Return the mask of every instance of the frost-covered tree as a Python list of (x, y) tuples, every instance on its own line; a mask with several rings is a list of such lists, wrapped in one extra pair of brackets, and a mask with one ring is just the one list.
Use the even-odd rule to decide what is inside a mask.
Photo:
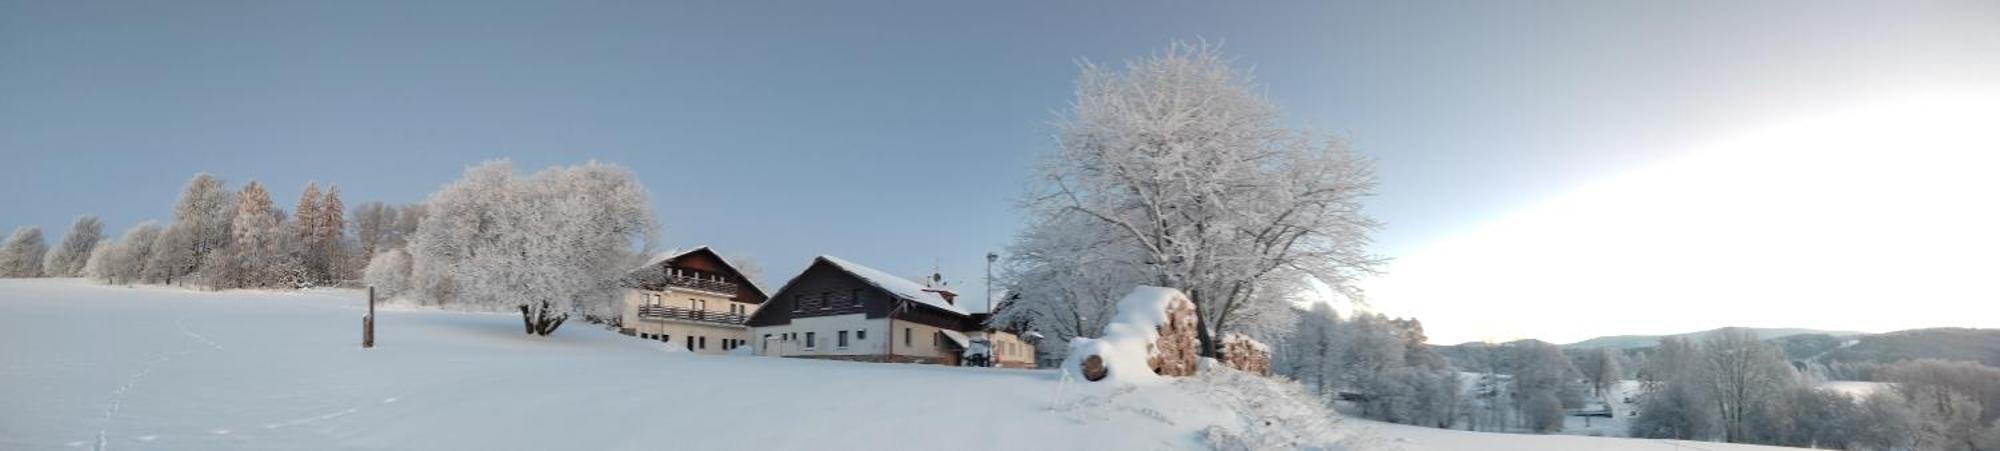
[(1979, 445), (1983, 433), (2000, 422), (2000, 370), (1971, 362), (1919, 359), (1900, 362), (1887, 368), (1886, 376), (1920, 420), (1916, 437), (1924, 449), (1982, 449)]
[(1067, 209), (1096, 219), (1143, 259), (1138, 265), (1152, 284), (1180, 288), (1196, 303), (1203, 355), (1215, 356), (1216, 344), (1209, 332), (1250, 332), (1263, 325), (1288, 326), (1289, 318), (1282, 309), (1259, 309), (1289, 299), (1302, 279), (1314, 278), (1343, 293), (1359, 298), (1354, 282), (1377, 267), (1381, 259), (1364, 251), (1376, 222), (1361, 213), (1362, 199), (1369, 195), (1375, 182), (1368, 162), (1339, 141), (1320, 139), (1283, 127), (1277, 106), (1259, 94), (1246, 73), (1231, 66), (1214, 45), (1176, 43), (1160, 54), (1129, 63), (1122, 71), (1085, 63), (1079, 76), (1071, 109), (1057, 121), (1057, 149), (1044, 158), (1041, 175), (1048, 189), (1030, 198), (1034, 210)]
[(1586, 365), (1581, 369), (1586, 379), (1591, 383), (1593, 395), (1601, 398), (1609, 396), (1609, 388), (1621, 379), (1623, 372), (1621, 362), (1622, 358), (1619, 352), (1610, 348), (1600, 348), (1586, 354), (1584, 361)]
[(385, 298), (398, 296), (408, 292), (412, 287), (412, 262), (408, 253), (403, 248), (392, 248), (378, 252), (365, 268), (364, 283), (377, 289), (378, 293)]
[(414, 236), (422, 221), (426, 216), (428, 211), (423, 204), (408, 204), (397, 209), (394, 225), (391, 232), (384, 237), (384, 247), (405, 247), (409, 239)]
[(1860, 418), (1855, 422), (1854, 443), (1866, 449), (1883, 450), (1896, 450), (1917, 449), (1921, 418), (1901, 395), (1893, 391), (1882, 390), (1869, 393), (1860, 404)]
[(1701, 366), (1699, 350), (1693, 342), (1685, 337), (1663, 337), (1660, 343), (1648, 356), (1639, 375), (1642, 382), (1651, 390), (1669, 383), (1687, 380), (1698, 376)]
[(325, 245), (319, 240), (322, 232), (319, 222), (321, 218), (321, 190), (316, 182), (309, 182), (297, 201), (291, 215), (291, 220), (286, 223), (286, 230), (291, 239), (287, 246), (300, 266), (299, 270), (303, 271), (301, 282), (305, 284), (318, 284), (326, 279)]
[(1551, 433), (1561, 431), (1566, 413), (1561, 402), (1553, 392), (1545, 391), (1526, 392), (1526, 397), (1521, 400), (1521, 416), (1524, 428), (1537, 433)]
[(1707, 395), (1696, 383), (1670, 382), (1661, 384), (1642, 395), (1638, 416), (1628, 425), (1628, 434), (1634, 437), (1692, 440), (1707, 440), (1715, 437), (1719, 420)]
[(0, 247), (0, 277), (9, 278), (28, 278), (43, 277), (43, 260), (48, 248), (39, 227), (24, 226), (16, 229)]
[(105, 280), (109, 275), (109, 269), (112, 265), (113, 251), (117, 245), (110, 240), (100, 240), (93, 248), (87, 259), (83, 270), (79, 276), (97, 280)]
[(371, 261), (377, 252), (384, 249), (401, 247), (401, 241), (396, 237), (399, 208), (380, 202), (366, 202), (353, 208), (350, 215), (353, 220), (354, 235), (360, 253), (359, 258), (363, 261)]
[(127, 230), (110, 250), (108, 259), (102, 266), (101, 273), (96, 277), (108, 283), (128, 284), (141, 280), (144, 275), (147, 263), (151, 260), (153, 248), (158, 241), (163, 229), (157, 222), (144, 221)]
[(322, 265), (322, 282), (328, 284), (353, 278), (348, 264), (345, 235), (346, 223), (344, 217), (345, 207), (341, 199), (338, 186), (330, 185), (322, 198), (315, 225), (313, 242), (319, 247), (315, 251)]
[(1723, 426), (1724, 441), (1739, 442), (1750, 439), (1754, 409), (1763, 403), (1772, 402), (1797, 383), (1795, 371), (1784, 361), (1782, 352), (1773, 345), (1763, 341), (1751, 330), (1739, 328), (1725, 328), (1709, 336), (1701, 346), (1703, 369), (1702, 383), (1711, 397)]
[(1862, 407), (1849, 395), (1835, 391), (1797, 386), (1786, 391), (1779, 401), (1761, 405), (1753, 422), (1756, 443), (1825, 449), (1847, 449), (1855, 439), (1855, 433), (1862, 418)]
[[(1581, 407), (1585, 388), (1575, 382), (1581, 379), (1581, 374), (1558, 346), (1537, 340), (1527, 340), (1508, 344), (1511, 360), (1509, 365), (1512, 378), (1512, 393), (1523, 427), (1539, 432), (1552, 432), (1562, 429), (1561, 419), (1563, 408)], [(1557, 419), (1553, 424), (1546, 422), (1548, 400), (1554, 400)]]
[(76, 277), (81, 276), (90, 254), (102, 237), (102, 225), (96, 216), (86, 215), (77, 218), (59, 244), (50, 250), (42, 266), (45, 274), (49, 277)]
[(1313, 303), (1309, 309), (1299, 312), (1291, 334), (1276, 347), (1273, 358), (1274, 371), (1298, 381), (1310, 392), (1324, 401), (1332, 401), (1339, 388), (1339, 358), (1342, 351), (1341, 321), (1337, 312), (1325, 303)]
[(409, 247), (420, 282), (447, 285), (451, 305), (475, 309), (520, 311), (527, 334), (548, 335), (570, 317), (608, 314), (620, 280), (628, 268), (634, 241), (651, 242), (656, 229), (645, 191), (629, 171), (616, 166), (593, 162), (572, 167), (547, 169), (526, 177), (515, 175), (511, 164), (503, 160), (467, 168), (463, 177), (428, 198), (429, 216), (423, 221)]
[(189, 181), (175, 207), (173, 220), (159, 236), (147, 265), (146, 279), (153, 282), (170, 284), (185, 281), (185, 277), (196, 274), (210, 256), (228, 244), (232, 239), (230, 229), (236, 209), (232, 194), (220, 179), (201, 172)]
[(281, 229), (279, 214), (267, 190), (259, 183), (253, 180), (246, 183), (237, 196), (236, 211), (232, 225), (232, 243), (223, 262), (211, 266), (228, 267), (223, 273), (210, 276), (211, 283), (224, 287), (270, 287), (284, 285), (278, 270), (287, 257), (283, 252), (282, 242), (285, 238)]
[(1041, 219), (1049, 222), (1024, 230), (1008, 248), (1008, 258), (1001, 267), (1000, 282), (1008, 294), (1005, 304), (990, 320), (995, 324), (1024, 324), (1047, 337), (1044, 348), (1055, 357), (1061, 357), (1073, 337), (1096, 337), (1115, 313), (1116, 303), (1134, 287), (1148, 280), (1137, 264), (1139, 259), (1130, 248), (1116, 244), (1117, 239), (1093, 219), (1082, 215), (1057, 211)]

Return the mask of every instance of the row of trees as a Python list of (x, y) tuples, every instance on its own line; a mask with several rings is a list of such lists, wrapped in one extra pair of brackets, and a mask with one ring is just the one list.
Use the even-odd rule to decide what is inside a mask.
[(56, 277), (76, 277), (84, 274), (88, 260), (101, 240), (102, 228), (100, 221), (94, 216), (83, 216), (76, 219), (71, 228), (55, 248), (49, 248), (39, 227), (22, 227), (15, 230), (0, 247), (0, 277), (13, 278)]
[[(1363, 313), (1344, 319), (1324, 303), (1315, 303), (1309, 310), (1299, 310), (1294, 325), (1274, 349), (1273, 371), (1296, 380), (1324, 402), (1351, 401), (1362, 416), (1386, 421), (1443, 428), (1463, 427), (1469, 430), (1555, 432), (1562, 429), (1568, 408), (1582, 407), (1592, 388), (1607, 387), (1621, 376), (1616, 356), (1601, 361), (1595, 353), (1574, 360), (1588, 363), (1582, 369), (1556, 345), (1530, 340), (1500, 344), (1468, 345), (1456, 367), (1429, 344), (1420, 321)], [(1594, 377), (1585, 377), (1587, 373), (1602, 373)]]
[(336, 186), (322, 193), (316, 183), (308, 185), (290, 213), (277, 207), (264, 186), (253, 180), (231, 191), (223, 179), (200, 173), (188, 182), (174, 208), (172, 221), (164, 225), (149, 221), (135, 225), (116, 240), (106, 240), (91, 252), (80, 275), (118, 284), (143, 283), (190, 285), (219, 289), (242, 288), (295, 288), (331, 285), (353, 279), (354, 258), (352, 240), (345, 234), (344, 205)]
[(475, 166), (420, 205), (396, 206), (373, 202), (356, 206), (350, 215), (336, 186), (323, 191), (309, 183), (291, 211), (277, 208), (265, 186), (253, 180), (232, 191), (221, 178), (199, 173), (187, 183), (173, 210), (173, 220), (165, 225), (150, 221), (137, 224), (115, 240), (102, 239), (102, 224), (93, 216), (80, 217), (53, 251), (47, 246), (39, 227), (21, 227), (0, 244), (0, 277), (89, 277), (116, 284), (140, 283), (190, 285), (216, 289), (261, 288), (299, 288), (334, 285), (361, 279), (389, 295), (466, 310), (520, 310), (528, 334), (548, 335), (571, 316), (607, 317), (621, 278), (651, 250), (657, 229), (644, 189), (630, 172), (618, 166), (596, 163), (544, 170), (527, 176), (516, 175), (510, 162), (496, 161)]
[(375, 202), (353, 208), (357, 229), (350, 235), (345, 205), (336, 186), (322, 192), (316, 183), (308, 183), (291, 211), (279, 208), (263, 184), (253, 180), (232, 191), (223, 179), (199, 173), (186, 184), (173, 209), (173, 220), (165, 224), (149, 221), (136, 224), (116, 239), (105, 238), (101, 222), (94, 216), (79, 217), (55, 248), (46, 247), (40, 228), (26, 227), (16, 230), (0, 248), (0, 277), (88, 277), (115, 284), (142, 283), (188, 285), (217, 289), (250, 288), (298, 288), (339, 284), (359, 277), (358, 271), (380, 249), (401, 248), (423, 218), (422, 206), (397, 207)]
[(1464, 426), (1469, 430), (1505, 431), (1520, 430), (1543, 433), (1561, 431), (1567, 409), (1582, 407), (1591, 387), (1577, 382), (1584, 379), (1583, 373), (1558, 346), (1537, 340), (1525, 340), (1499, 344), (1473, 344), (1465, 361), (1467, 371), (1477, 374), (1472, 388)]
[(1676, 337), (1664, 339), (1648, 358), (1639, 374), (1647, 389), (1629, 433), (1636, 437), (1690, 439), (1842, 449), (1902, 450), (1907, 449), (1965, 450), (2000, 449), (2000, 370), (1969, 362), (1914, 360), (1897, 363), (1881, 370), (1893, 389), (1873, 391), (1858, 401), (1849, 394), (1811, 387), (1796, 365), (1787, 362), (1778, 348), (1745, 329), (1725, 329), (1700, 341)]
[(1392, 422), (1450, 428), (1467, 406), (1460, 373), (1427, 344), (1421, 324), (1415, 320), (1393, 319), (1377, 314), (1363, 314), (1345, 320), (1324, 303), (1317, 303), (1309, 310), (1299, 311), (1290, 334), (1274, 348), (1273, 371), (1298, 381), (1324, 403), (1344, 399), (1355, 402), (1363, 416)]

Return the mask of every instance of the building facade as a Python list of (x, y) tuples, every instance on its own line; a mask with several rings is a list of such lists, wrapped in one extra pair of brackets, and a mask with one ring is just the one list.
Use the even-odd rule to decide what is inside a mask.
[(692, 352), (711, 354), (725, 353), (750, 344), (746, 323), (768, 299), (765, 293), (737, 269), (708, 247), (700, 247), (646, 264), (629, 275), (620, 307), (620, 333), (680, 346)]
[(751, 338), (757, 355), (887, 362), (903, 362), (957, 365), (964, 350), (970, 345), (968, 333), (981, 330), (976, 320), (956, 304), (956, 294), (939, 283), (934, 275), (929, 284), (916, 282), (830, 256), (820, 256), (798, 276), (771, 294), (770, 300), (749, 319)]

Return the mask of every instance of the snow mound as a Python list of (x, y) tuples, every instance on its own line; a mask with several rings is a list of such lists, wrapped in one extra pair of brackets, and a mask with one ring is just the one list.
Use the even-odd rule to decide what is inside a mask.
[(1169, 321), (1169, 308), (1176, 304), (1183, 304), (1192, 309), (1192, 304), (1185, 294), (1175, 289), (1149, 286), (1138, 286), (1118, 303), (1116, 316), (1106, 326), (1100, 338), (1074, 338), (1070, 344), (1069, 357), (1062, 362), (1061, 367), (1067, 377), (1081, 378), (1083, 373), (1083, 360), (1089, 356), (1099, 356), (1108, 370), (1107, 380), (1130, 385), (1142, 385), (1159, 383), (1165, 379), (1153, 372), (1148, 360), (1158, 353), (1153, 344), (1158, 338), (1158, 329)]

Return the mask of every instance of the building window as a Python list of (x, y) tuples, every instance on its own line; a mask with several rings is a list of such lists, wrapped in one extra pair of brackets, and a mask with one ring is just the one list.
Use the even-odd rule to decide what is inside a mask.
[(911, 332), (911, 328), (906, 327), (904, 337), (903, 339), (905, 347), (912, 346)]
[(848, 331), (843, 330), (837, 332), (837, 348), (844, 349), (848, 347)]
[(685, 342), (686, 349), (689, 351), (695, 351), (695, 342), (691, 336)]
[(699, 348), (703, 349), (707, 349), (706, 344), (706, 337), (705, 336), (701, 337), (697, 337), (700, 343)]
[(822, 293), (820, 304), (819, 307), (822, 309), (828, 309), (832, 307), (832, 292), (826, 291)]
[(814, 332), (805, 332), (805, 342), (804, 349), (812, 349), (815, 347), (816, 339)]
[(857, 340), (865, 340), (867, 331), (865, 330), (856, 330), (855, 332)]

